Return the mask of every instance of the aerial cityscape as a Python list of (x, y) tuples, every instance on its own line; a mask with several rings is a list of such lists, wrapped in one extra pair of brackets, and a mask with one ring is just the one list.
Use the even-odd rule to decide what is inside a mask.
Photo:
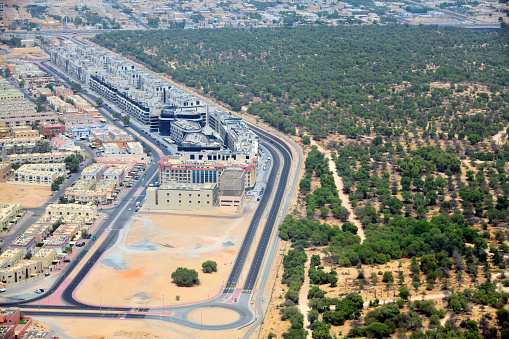
[(509, 24), (509, 7), (505, 1), (404, 0), (400, 1), (233, 1), (183, 0), (166, 2), (123, 0), (12, 0), (0, 2), (0, 338), (273, 338), (296, 339), (368, 338), (509, 338), (509, 218)]

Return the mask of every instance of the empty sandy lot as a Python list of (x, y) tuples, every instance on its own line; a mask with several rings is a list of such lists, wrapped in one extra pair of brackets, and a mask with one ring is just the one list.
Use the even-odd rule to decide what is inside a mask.
[[(243, 214), (212, 213), (191, 215), (186, 212), (140, 212), (130, 223), (121, 234), (115, 246), (107, 252), (77, 290), (76, 297), (85, 302), (95, 304), (140, 307), (162, 307), (163, 301), (166, 306), (203, 300), (215, 296), (225, 282), (231, 270), (234, 260), (252, 216), (251, 212)], [(178, 287), (172, 282), (171, 274), (178, 266), (193, 269), (199, 272), (200, 285), (188, 288)], [(207, 260), (217, 261), (218, 273), (204, 274), (201, 269), (201, 264)]]
[(17, 185), (5, 183), (0, 183), (0, 203), (4, 204), (8, 203), (9, 204), (19, 203), (23, 205), (23, 207), (39, 207), (43, 205), (50, 196), (52, 190), (48, 187), (37, 186), (21, 185)]

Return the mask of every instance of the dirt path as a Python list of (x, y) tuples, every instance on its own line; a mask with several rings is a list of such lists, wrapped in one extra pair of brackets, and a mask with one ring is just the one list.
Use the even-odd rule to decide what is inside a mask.
[(505, 141), (506, 135), (506, 130), (505, 128), (499, 132), (495, 135), (493, 137), (493, 141), (495, 141), (498, 145), (502, 145), (503, 144), (502, 139), (502, 137)]
[[(307, 329), (310, 325), (307, 316), (310, 310), (308, 304), (307, 295), (309, 290), (310, 284), (310, 279), (308, 273), (309, 268), (310, 264), (310, 259), (305, 264), (304, 270), (305, 272), (305, 279), (303, 284), (299, 292), (299, 310), (304, 316), (304, 328)], [(307, 339), (312, 339), (312, 331), (308, 329)]]
[(316, 143), (312, 138), (311, 141), (311, 145), (317, 146), (318, 150), (323, 153), (329, 160), (329, 167), (333, 174), (335, 183), (338, 190), (338, 196), (342, 201), (342, 205), (347, 208), (350, 213), (348, 220), (350, 222), (358, 227), (358, 234), (361, 239), (361, 244), (366, 238), (362, 226), (359, 220), (355, 218), (352, 207), (347, 195), (343, 191), (343, 183), (342, 179), (338, 174), (336, 170), (336, 165), (332, 159), (330, 151), (324, 149), (321, 145)]

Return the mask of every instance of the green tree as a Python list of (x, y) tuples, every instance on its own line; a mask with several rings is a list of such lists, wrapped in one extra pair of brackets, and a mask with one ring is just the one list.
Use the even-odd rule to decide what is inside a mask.
[(204, 273), (210, 273), (217, 272), (217, 263), (214, 261), (208, 260), (203, 263), (202, 264), (202, 269)]
[(101, 106), (103, 103), (104, 102), (102, 98), (100, 97), (96, 97), (95, 102), (97, 106)]
[(81, 89), (81, 84), (74, 82), (71, 85), (71, 90), (75, 92), (76, 91), (82, 90)]
[(404, 286), (401, 286), (399, 289), (399, 295), (403, 300), (407, 301), (410, 295), (410, 292), (408, 288)]
[(126, 114), (125, 116), (124, 114), (122, 121), (123, 121), (123, 125), (127, 127), (128, 126), (130, 125), (130, 116)]
[(193, 269), (189, 269), (181, 267), (178, 267), (171, 275), (171, 277), (176, 285), (180, 287), (190, 287), (199, 284), (198, 273)]

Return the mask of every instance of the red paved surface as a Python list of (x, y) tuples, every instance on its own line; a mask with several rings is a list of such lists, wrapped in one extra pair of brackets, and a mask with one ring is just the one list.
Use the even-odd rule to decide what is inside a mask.
[(240, 294), (242, 289), (240, 288), (236, 288), (234, 293), (233, 294), (232, 298), (228, 299), (226, 302), (230, 303), (234, 303), (236, 302), (235, 300), (239, 301), (238, 300), (238, 298)]

